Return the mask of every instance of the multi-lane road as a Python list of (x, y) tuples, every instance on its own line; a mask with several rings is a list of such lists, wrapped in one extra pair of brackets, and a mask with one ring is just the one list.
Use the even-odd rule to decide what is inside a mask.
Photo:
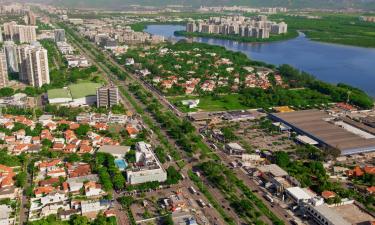
[[(178, 117), (182, 118), (186, 116), (186, 114), (181, 112), (180, 110), (168, 101), (162, 93), (154, 87), (140, 78), (140, 77), (135, 74), (128, 71), (121, 65), (116, 62), (109, 54), (104, 51), (102, 51), (105, 57), (111, 64), (116, 66), (123, 72), (128, 74), (132, 80), (136, 81), (139, 84), (145, 89), (150, 91), (159, 101), (164, 107), (169, 109), (173, 111)], [(266, 204), (268, 208), (287, 224), (289, 224), (289, 216), (286, 210), (277, 205), (272, 205), (266, 200), (258, 193), (260, 190), (257, 184), (243, 171), (238, 168), (237, 167), (234, 171), (238, 178), (244, 181), (247, 186), (254, 191), (256, 191), (257, 196)], [(239, 218), (237, 214), (236, 214), (231, 210), (227, 201), (220, 191), (214, 189), (211, 185), (207, 185), (210, 192), (215, 198), (219, 200), (227, 214), (234, 218), (237, 224), (243, 224), (243, 220)], [(109, 72), (102, 69), (103, 64), (99, 65), (96, 61), (96, 57), (89, 51), (82, 46), (81, 43), (76, 40), (72, 43), (77, 47), (96, 65), (106, 74), (109, 74), (106, 78), (108, 82), (120, 83), (116, 76)], [(221, 159), (227, 166), (232, 160), (224, 153), (220, 151), (216, 151), (217, 154)], [(123, 102), (127, 107), (132, 108), (130, 103), (127, 101), (125, 96), (121, 96)], [(183, 156), (184, 155), (183, 159), (187, 161), (191, 161), (181, 149), (179, 149)], [(164, 133), (170, 142), (174, 144), (178, 148), (174, 141), (164, 132)], [(195, 186), (190, 180), (189, 185), (191, 186)], [(138, 100), (137, 103), (142, 104)], [(187, 177), (187, 173), (183, 174)], [(124, 82), (121, 83), (124, 85)], [(209, 146), (207, 142), (207, 146)]]

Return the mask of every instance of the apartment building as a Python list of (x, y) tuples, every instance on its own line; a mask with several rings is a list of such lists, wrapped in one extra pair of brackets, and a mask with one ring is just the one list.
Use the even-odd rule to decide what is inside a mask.
[(119, 104), (119, 92), (118, 87), (114, 86), (110, 85), (112, 86), (105, 86), (97, 89), (97, 107), (111, 107), (115, 105)]
[(0, 50), (0, 88), (7, 87), (9, 82), (8, 77), (8, 68), (7, 64), (6, 55), (4, 51), (2, 50)]
[(167, 173), (162, 167), (159, 161), (152, 150), (151, 145), (144, 142), (137, 142), (136, 145), (136, 162), (131, 169), (127, 170), (127, 181), (131, 184), (138, 184), (155, 181), (162, 182), (166, 181), (167, 177)]
[(36, 25), (36, 18), (35, 14), (31, 11), (28, 11), (27, 14), (26, 14), (24, 19), (26, 24), (34, 26)]
[(4, 42), (4, 48), (9, 72), (15, 73), (19, 72), (18, 66), (17, 53), (17, 45), (12, 41), (8, 41)]
[(64, 42), (66, 41), (65, 34), (65, 30), (63, 29), (56, 29), (54, 30), (55, 42)]
[(35, 87), (40, 87), (44, 84), (49, 84), (50, 82), (49, 70), (47, 50), (42, 47), (39, 43), (33, 43), (33, 45), (22, 45), (17, 48), (17, 54), (19, 65), (20, 81), (24, 82)]
[(36, 41), (36, 36), (37, 38), (36, 31), (36, 26), (19, 25), (15, 22), (13, 21), (8, 23), (4, 23), (4, 39), (6, 40), (13, 41), (21, 43), (31, 43)]
[(283, 22), (279, 23), (273, 22), (268, 20), (266, 16), (261, 15), (254, 17), (235, 16), (221, 17), (212, 17), (205, 20), (187, 22), (186, 29), (187, 32), (197, 32), (214, 34), (233, 35), (238, 35), (244, 37), (265, 38), (269, 38), (271, 34), (282, 34), (287, 32), (287, 24)]

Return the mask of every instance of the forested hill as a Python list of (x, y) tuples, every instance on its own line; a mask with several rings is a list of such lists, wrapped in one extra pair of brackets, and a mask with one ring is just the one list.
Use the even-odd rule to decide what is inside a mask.
[(375, 0), (45, 0), (61, 5), (72, 7), (87, 7), (114, 8), (119, 9), (130, 5), (157, 6), (176, 5), (176, 4), (188, 6), (198, 7), (202, 5), (206, 6), (233, 5), (244, 5), (256, 7), (271, 7), (279, 6), (291, 8), (303, 8), (307, 7), (318, 8), (348, 8), (352, 7), (354, 8), (375, 9)]

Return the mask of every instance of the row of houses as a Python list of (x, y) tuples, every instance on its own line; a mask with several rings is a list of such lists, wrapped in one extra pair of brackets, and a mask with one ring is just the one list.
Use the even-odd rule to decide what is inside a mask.
[[(77, 117), (78, 121), (76, 122), (65, 120), (54, 120), (52, 115), (43, 115), (36, 121), (31, 120), (23, 116), (4, 115), (0, 117), (0, 125), (6, 130), (0, 133), (0, 139), (4, 142), (2, 147), (7, 147), (8, 151), (14, 155), (18, 155), (22, 153), (34, 153), (39, 152), (45, 139), (49, 140), (52, 143), (51, 150), (56, 151), (61, 151), (65, 153), (78, 153), (80, 154), (91, 153), (96, 149), (103, 145), (119, 145), (119, 142), (99, 134), (100, 131), (105, 131), (109, 129), (110, 124), (117, 124), (124, 127), (130, 138), (134, 138), (144, 129), (144, 125), (138, 119), (122, 115), (108, 114), (110, 115), (97, 114), (89, 116), (81, 114)], [(92, 130), (83, 138), (78, 138), (75, 132), (80, 126), (88, 123)], [(34, 136), (26, 131), (24, 127), (29, 127), (32, 132), (37, 125), (41, 132), (38, 136)], [(61, 131), (57, 128), (64, 126), (66, 130)], [(62, 133), (63, 137), (56, 137), (57, 133)]]
[(106, 212), (111, 206), (111, 201), (104, 200), (102, 197), (107, 194), (102, 188), (98, 175), (92, 173), (90, 165), (82, 162), (76, 163), (70, 163), (64, 162), (59, 159), (52, 159), (54, 160), (39, 161), (34, 164), (37, 169), (34, 178), (35, 189), (33, 190), (34, 196), (31, 200), (29, 218), (30, 222), (51, 215), (56, 215), (63, 220), (68, 220), (73, 215), (82, 215), (91, 218), (95, 218), (99, 212)]

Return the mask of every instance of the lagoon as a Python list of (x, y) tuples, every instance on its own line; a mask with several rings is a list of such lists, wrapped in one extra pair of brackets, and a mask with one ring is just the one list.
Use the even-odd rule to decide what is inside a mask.
[[(375, 96), (375, 48), (366, 48), (324, 43), (309, 40), (302, 32), (297, 38), (290, 40), (268, 43), (246, 43), (229, 40), (194, 37), (193, 41), (216, 45), (223, 46), (230, 50), (243, 52), (251, 59), (277, 65), (285, 64), (289, 64), (299, 69), (309, 73), (321, 80), (332, 83), (337, 83), (342, 82), (364, 90), (371, 96)], [(184, 39), (184, 37), (175, 37), (174, 32), (180, 30), (184, 30), (184, 26), (178, 25), (149, 25), (144, 31), (153, 34), (162, 35), (167, 38), (180, 39)]]

